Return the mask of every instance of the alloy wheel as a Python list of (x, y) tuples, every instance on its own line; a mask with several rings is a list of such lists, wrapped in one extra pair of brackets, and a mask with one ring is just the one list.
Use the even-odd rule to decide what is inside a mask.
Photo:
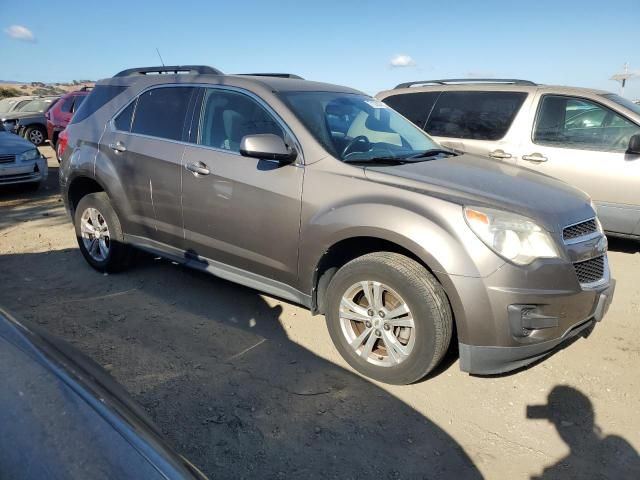
[(84, 246), (91, 257), (95, 260), (100, 262), (105, 261), (109, 254), (110, 242), (110, 236), (108, 226), (102, 214), (96, 208), (86, 208), (82, 214), (80, 224), (81, 235)]

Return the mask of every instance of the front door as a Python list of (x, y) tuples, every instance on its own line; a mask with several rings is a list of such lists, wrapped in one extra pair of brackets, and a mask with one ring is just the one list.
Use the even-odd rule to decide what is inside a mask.
[(532, 134), (527, 136), (519, 150), (519, 165), (556, 177), (588, 193), (593, 199), (605, 231), (632, 235), (640, 221), (640, 156), (626, 153), (630, 136), (640, 132), (640, 127), (621, 115), (601, 104), (585, 98), (559, 95), (543, 94), (538, 97), (538, 106)]
[(281, 282), (292, 284), (297, 277), (298, 244), (304, 167), (297, 164), (281, 165), (277, 162), (246, 157), (239, 154), (240, 142), (245, 135), (261, 133), (273, 133), (290, 140), (285, 134), (280, 122), (260, 101), (249, 95), (235, 90), (220, 88), (207, 88), (203, 97), (196, 144), (185, 147), (182, 170), (182, 201), (186, 254), (203, 262), (211, 260)]

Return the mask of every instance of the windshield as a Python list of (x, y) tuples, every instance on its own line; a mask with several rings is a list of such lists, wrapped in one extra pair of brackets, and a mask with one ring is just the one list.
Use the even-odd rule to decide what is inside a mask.
[(30, 101), (23, 105), (16, 110), (23, 112), (43, 112), (48, 110), (57, 99), (36, 99), (31, 101)]
[(282, 92), (281, 96), (287, 104), (306, 127), (325, 149), (337, 158), (343, 160), (367, 160), (377, 158), (386, 158), (401, 159), (410, 157), (441, 147), (421, 130), (408, 120), (380, 101), (364, 95), (330, 92)]
[(603, 94), (602, 96), (614, 102), (639, 115), (640, 115), (640, 105), (637, 104), (631, 101), (616, 94)]

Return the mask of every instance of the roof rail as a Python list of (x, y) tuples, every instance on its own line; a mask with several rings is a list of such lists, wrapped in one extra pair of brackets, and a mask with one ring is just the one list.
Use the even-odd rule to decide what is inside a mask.
[(287, 73), (242, 73), (236, 75), (247, 76), (256, 76), (273, 77), (284, 78), (304, 80), (301, 76), (295, 74)]
[(180, 73), (197, 74), (207, 74), (222, 75), (221, 71), (212, 67), (201, 65), (185, 65), (183, 66), (164, 66), (144, 67), (127, 69), (118, 73), (113, 77), (122, 77), (138, 75), (157, 74), (169, 74), (171, 73), (176, 74)]
[(470, 83), (499, 83), (534, 86), (538, 84), (531, 81), (518, 79), (481, 78), (469, 78), (467, 79), (447, 79), (429, 80), (406, 82), (397, 85), (394, 89), (408, 88), (415, 85), (432, 84), (444, 85), (457, 83), (461, 84)]

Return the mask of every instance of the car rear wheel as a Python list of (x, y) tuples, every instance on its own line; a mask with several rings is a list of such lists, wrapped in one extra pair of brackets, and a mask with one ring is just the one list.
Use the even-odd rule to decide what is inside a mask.
[(47, 138), (46, 130), (44, 128), (37, 126), (30, 126), (25, 131), (24, 138), (28, 140), (35, 145), (38, 146), (42, 146)]
[(397, 384), (408, 384), (419, 380), (437, 366), (446, 352), (451, 339), (453, 321), (450, 306), (443, 288), (431, 273), (417, 262), (403, 255), (390, 252), (378, 252), (362, 256), (346, 264), (335, 274), (328, 288), (326, 317), (329, 332), (336, 347), (345, 360), (356, 370), (364, 375), (386, 383)]
[(79, 202), (74, 215), (74, 224), (78, 243), (85, 260), (94, 268), (102, 272), (115, 272), (123, 269), (129, 264), (131, 249), (125, 243), (120, 221), (105, 192), (99, 192), (86, 195)]

